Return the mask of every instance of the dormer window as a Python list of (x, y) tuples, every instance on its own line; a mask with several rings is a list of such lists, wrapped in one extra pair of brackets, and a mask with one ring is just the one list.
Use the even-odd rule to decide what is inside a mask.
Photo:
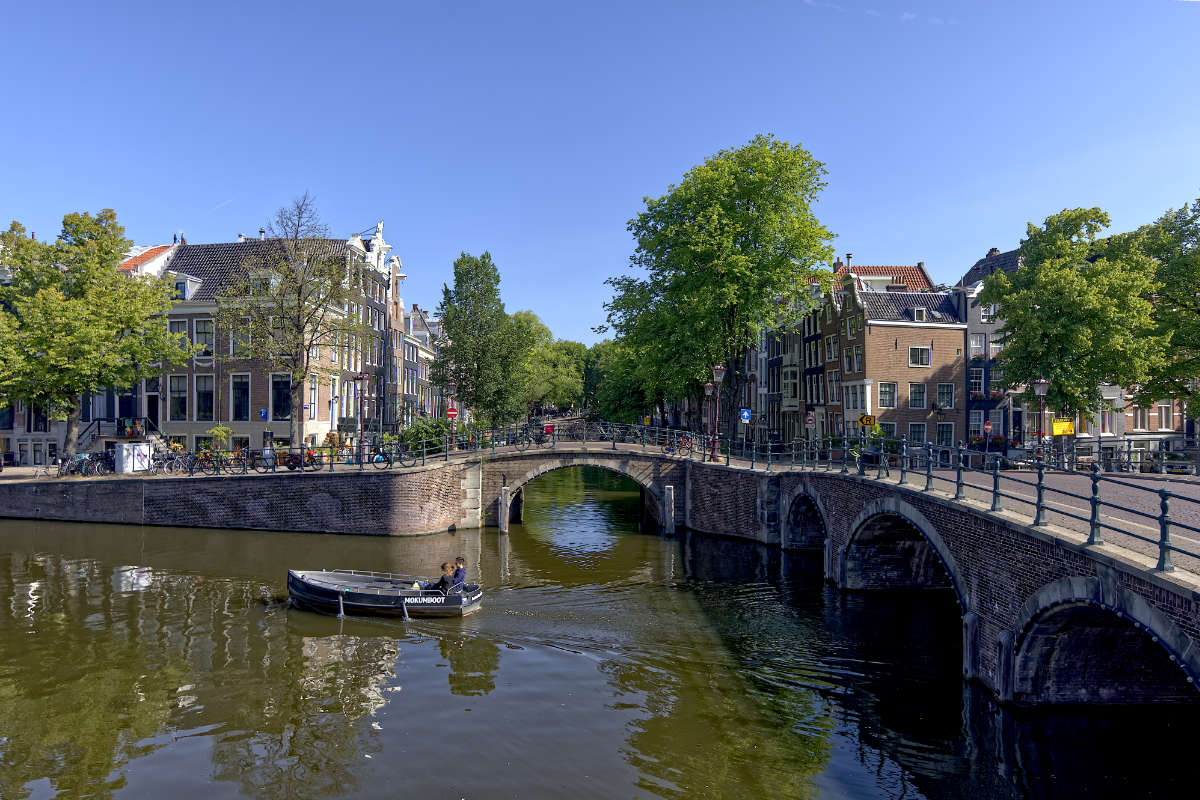
[(919, 322), (926, 322), (926, 308), (916, 307), (918, 308), (913, 308), (913, 317), (914, 321)]

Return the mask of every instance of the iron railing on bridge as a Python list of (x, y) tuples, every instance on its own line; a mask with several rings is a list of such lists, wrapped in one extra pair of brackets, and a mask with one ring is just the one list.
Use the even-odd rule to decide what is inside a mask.
[(1035, 527), (1053, 523), (1084, 535), (1088, 544), (1101, 544), (1107, 539), (1157, 558), (1156, 570), (1169, 572), (1175, 568), (1175, 554), (1186, 558), (1185, 569), (1200, 573), (1200, 479), (1135, 473), (1114, 478), (1094, 462), (1071, 470), (1069, 462), (1051, 464), (1039, 457), (1018, 459), (957, 444), (908, 443), (906, 438), (830, 436), (782, 444), (729, 441), (722, 437), (703, 437), (692, 431), (649, 426), (570, 420), (544, 424), (469, 430), (437, 439), (344, 447), (273, 448), (155, 455), (152, 472), (188, 476), (211, 476), (255, 473), (300, 474), (319, 470), (333, 472), (404, 469), (454, 460), (478, 459), (500, 454), (576, 447), (645, 452), (668, 458), (715, 461), (736, 469), (773, 471), (799, 469), (849, 474), (889, 481), (921, 491), (943, 491), (955, 498), (984, 503), (990, 511), (1024, 514)]

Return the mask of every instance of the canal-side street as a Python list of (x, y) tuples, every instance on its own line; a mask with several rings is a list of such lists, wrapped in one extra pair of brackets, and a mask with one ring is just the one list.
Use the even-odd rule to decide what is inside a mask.
[[(528, 486), (525, 520), (504, 537), (493, 529), (402, 538), (316, 535), (2, 521), (0, 689), (4, 694), (0, 797), (394, 797), (398, 784), (420, 786), (425, 797), (964, 797), (1179, 796), (1196, 778), (1187, 750), (1186, 715), (1170, 709), (1003, 712), (983, 693), (962, 687), (959, 612), (949, 592), (844, 594), (825, 585), (819, 559), (731, 539), (691, 535), (673, 539), (640, 532), (637, 486), (605, 471), (578, 469), (553, 472)], [(397, 622), (331, 618), (290, 609), (279, 601), (286, 567), (430, 568), (459, 554), (489, 591), (484, 609), (465, 620)]]

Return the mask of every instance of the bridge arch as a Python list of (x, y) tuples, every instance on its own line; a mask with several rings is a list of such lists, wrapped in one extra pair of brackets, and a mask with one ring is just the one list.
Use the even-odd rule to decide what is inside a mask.
[[(661, 518), (664, 511), (662, 507), (662, 492), (653, 479), (647, 475), (647, 471), (635, 469), (629, 459), (600, 456), (582, 456), (576, 454), (566, 457), (535, 461), (531, 466), (518, 462), (510, 464), (497, 464), (509, 489), (509, 512), (511, 521), (520, 521), (524, 510), (524, 490), (526, 485), (540, 476), (558, 470), (579, 467), (592, 467), (605, 470), (633, 480), (640, 488), (642, 494), (643, 524), (647, 515), (657, 523), (661, 523)], [(504, 467), (515, 466), (513, 477), (504, 472)], [(503, 512), (497, 507), (498, 514)]]
[(1018, 614), (1012, 638), (1011, 678), (1012, 698), (1018, 703), (1200, 703), (1200, 646), (1162, 613), (1137, 594), (1120, 586), (1117, 579), (1102, 572), (1101, 578), (1067, 577), (1042, 587), (1027, 600)]
[(780, 538), (782, 549), (823, 549), (829, 536), (828, 518), (819, 495), (809, 486), (803, 484), (794, 490), (786, 497), (782, 508), (785, 512), (782, 518), (783, 525)]
[(849, 527), (850, 534), (840, 556), (836, 578), (837, 586), (846, 589), (933, 588), (952, 588), (963, 614), (973, 611), (966, 583), (949, 548), (936, 528), (919, 510), (898, 497), (873, 500), (863, 508)]

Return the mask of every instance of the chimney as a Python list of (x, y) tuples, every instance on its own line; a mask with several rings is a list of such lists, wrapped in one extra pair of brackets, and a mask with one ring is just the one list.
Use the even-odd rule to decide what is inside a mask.
[(852, 253), (847, 252), (846, 255), (846, 264), (848, 270), (850, 267), (852, 257)]
[(998, 248), (992, 246), (988, 251), (985, 257), (990, 257), (994, 256), (999, 255), (1000, 252)]
[(925, 262), (923, 261), (917, 261), (917, 266), (920, 270), (924, 271), (925, 267)]
[(835, 262), (834, 265), (835, 270), (840, 268), (844, 266), (842, 261), (840, 257), (838, 257)]
[(899, 282), (887, 284), (885, 291), (890, 292), (907, 292), (908, 288), (906, 284)]
[(237, 242), (242, 243), (246, 241), (246, 238), (243, 233), (239, 232), (237, 235)]
[(265, 232), (266, 234), (265, 228), (261, 227), (260, 226), (259, 232), (259, 236), (260, 240), (265, 240)]

